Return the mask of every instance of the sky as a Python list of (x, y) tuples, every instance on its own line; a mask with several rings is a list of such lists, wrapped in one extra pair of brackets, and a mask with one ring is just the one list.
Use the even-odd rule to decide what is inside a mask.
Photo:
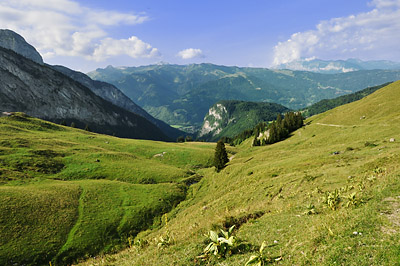
[(135, 66), (153, 64), (164, 62), (173, 64), (210, 63), (225, 65), (260, 67), (270, 67), (302, 58), (316, 58), (328, 60), (355, 58), (366, 60), (385, 60), (400, 61), (400, 0), (201, 0), (129, 0), (0, 0), (0, 28), (6, 28), (15, 31), (21, 35), (40, 52), (46, 63), (66, 66), (79, 71), (87, 72), (110, 65), (117, 66)]

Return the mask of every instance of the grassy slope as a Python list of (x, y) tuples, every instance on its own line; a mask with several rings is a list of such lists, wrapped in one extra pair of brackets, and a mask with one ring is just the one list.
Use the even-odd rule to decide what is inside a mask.
[[(0, 117), (0, 202), (0, 265), (7, 265), (27, 263), (33, 265), (47, 264), (52, 259), (62, 264), (72, 261), (78, 257), (84, 257), (106, 252), (127, 244), (128, 237), (134, 236), (140, 231), (157, 224), (157, 217), (168, 211), (185, 197), (186, 187), (181, 182), (190, 177), (199, 167), (209, 166), (213, 153), (214, 145), (205, 143), (168, 143), (138, 140), (121, 139), (56, 125), (48, 122), (17, 114), (12, 117)], [(153, 156), (164, 152), (163, 156)]]
[[(399, 224), (400, 190), (400, 109), (398, 102), (400, 95), (400, 82), (396, 82), (358, 101), (307, 119), (308, 125), (296, 131), (291, 138), (279, 143), (262, 147), (250, 147), (249, 140), (243, 143), (235, 157), (223, 171), (216, 173), (210, 169), (200, 170), (205, 177), (199, 183), (192, 186), (189, 192), (190, 197), (179, 205), (170, 215), (172, 219), (162, 229), (139, 234), (138, 238), (147, 239), (150, 243), (149, 247), (128, 249), (120, 253), (87, 261), (82, 265), (186, 265), (207, 264), (196, 259), (206, 245), (207, 239), (204, 235), (211, 229), (260, 211), (265, 214), (257, 219), (251, 219), (241, 225), (236, 231), (236, 236), (248, 244), (249, 248), (224, 260), (210, 260), (210, 265), (243, 265), (264, 240), (268, 245), (266, 252), (267, 256), (283, 256), (278, 265), (400, 265), (400, 228)], [(331, 210), (321, 201), (326, 191), (339, 190), (341, 201), (337, 210)], [(154, 238), (164, 234), (168, 230), (176, 242), (164, 249), (158, 249)], [(347, 196), (354, 192), (362, 204), (346, 207), (348, 201)], [(315, 204), (316, 215), (304, 215), (309, 203)], [(389, 138), (395, 138), (396, 142), (389, 142)]]
[(304, 113), (302, 114), (307, 117), (325, 112), (339, 106), (359, 100), (381, 88), (386, 86), (390, 84), (390, 82), (378, 86), (370, 87), (369, 87), (357, 92), (341, 96), (338, 97), (333, 99), (325, 99), (318, 102), (308, 107), (303, 109)]

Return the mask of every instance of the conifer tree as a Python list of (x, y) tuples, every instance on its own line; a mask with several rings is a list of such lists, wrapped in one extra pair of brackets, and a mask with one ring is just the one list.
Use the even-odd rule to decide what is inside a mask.
[(253, 141), (252, 146), (260, 146), (260, 141), (257, 136), (259, 135), (256, 135)]
[(301, 128), (303, 125), (304, 118), (303, 117), (301, 113), (302, 112), (298, 112), (296, 115), (296, 124), (297, 128)]
[(214, 162), (214, 166), (215, 166), (217, 171), (219, 172), (220, 170), (224, 168), (229, 161), (228, 156), (226, 151), (225, 146), (222, 140), (219, 140), (217, 143), (216, 150), (215, 148)]
[(76, 126), (74, 122), (72, 122), (70, 126), (70, 127), (75, 128)]

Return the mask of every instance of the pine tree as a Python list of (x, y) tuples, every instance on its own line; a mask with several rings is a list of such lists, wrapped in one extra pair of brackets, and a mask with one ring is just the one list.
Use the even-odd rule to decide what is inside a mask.
[(297, 128), (301, 128), (303, 125), (304, 118), (303, 117), (301, 113), (302, 112), (297, 112), (296, 115), (296, 124)]
[(90, 128), (89, 127), (87, 123), (84, 130), (91, 132)]
[(214, 166), (215, 166), (217, 171), (219, 172), (220, 170), (224, 168), (229, 161), (227, 153), (223, 141), (219, 140), (217, 143), (216, 150), (215, 148), (214, 162)]
[(271, 144), (277, 142), (278, 140), (278, 135), (276, 122), (275, 121), (273, 122), (269, 125), (269, 136), (267, 140), (267, 143)]
[(72, 122), (70, 126), (70, 127), (75, 128), (76, 127), (74, 122)]

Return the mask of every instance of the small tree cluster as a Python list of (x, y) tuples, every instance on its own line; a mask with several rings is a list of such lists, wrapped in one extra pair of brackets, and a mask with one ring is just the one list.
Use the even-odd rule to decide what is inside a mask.
[[(260, 139), (258, 138), (259, 134), (257, 131), (253, 142), (253, 146), (260, 146), (275, 143), (287, 138), (291, 132), (292, 132), (303, 126), (303, 122), (304, 118), (300, 112), (289, 112), (285, 114), (284, 118), (279, 114), (277, 117), (277, 119), (268, 125), (268, 137)], [(266, 130), (264, 129), (260, 128), (260, 130)]]
[(179, 136), (176, 141), (179, 142), (189, 142), (193, 141), (193, 137), (189, 135), (185, 136)]
[(217, 171), (219, 172), (220, 170), (224, 168), (229, 161), (227, 153), (225, 147), (224, 142), (221, 140), (220, 139), (217, 143), (216, 150), (215, 148), (214, 162), (214, 166), (215, 166)]

